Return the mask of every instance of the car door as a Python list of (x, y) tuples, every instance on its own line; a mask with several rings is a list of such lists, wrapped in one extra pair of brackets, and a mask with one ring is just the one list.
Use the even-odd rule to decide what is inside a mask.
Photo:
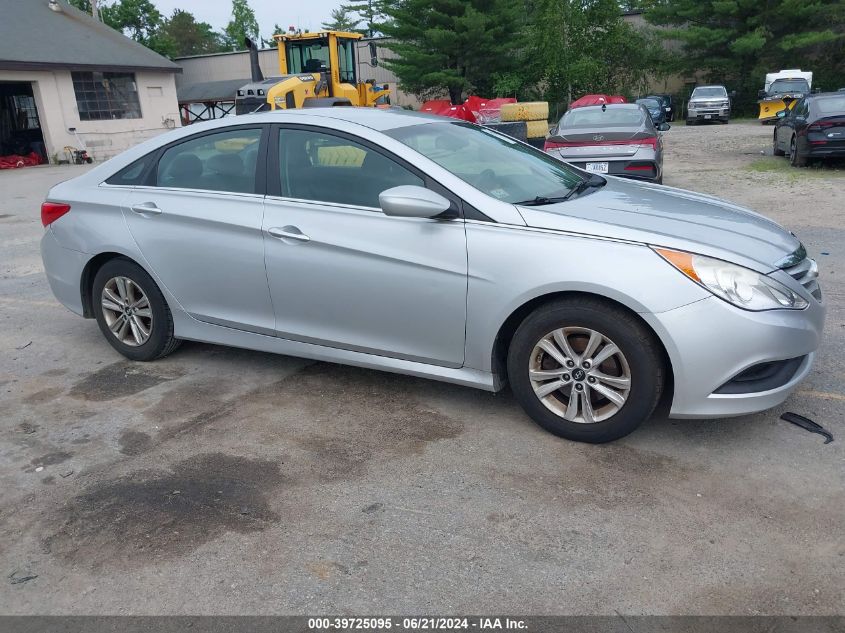
[(265, 149), (269, 126), (252, 125), (219, 129), (180, 140), (160, 150), (145, 185), (135, 187), (131, 193), (124, 212), (131, 233), (152, 271), (188, 313), (198, 320), (259, 333), (273, 334), (275, 320), (265, 273), (261, 226), (263, 213), (264, 169), (257, 178), (258, 158)]
[(379, 192), (400, 185), (437, 186), (407, 163), (359, 137), (324, 128), (309, 126), (277, 126), (272, 130), (268, 161), (268, 191), (263, 224), (267, 275), (276, 316), (277, 336), (299, 341), (451, 367), (463, 365), (466, 312), (467, 268), (466, 240), (463, 220), (387, 217), (378, 206)]

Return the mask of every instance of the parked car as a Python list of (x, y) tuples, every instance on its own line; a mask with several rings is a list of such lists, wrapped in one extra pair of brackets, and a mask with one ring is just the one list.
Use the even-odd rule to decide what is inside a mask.
[(719, 121), (726, 124), (729, 122), (731, 113), (731, 99), (725, 87), (721, 85), (714, 85), (710, 86), (699, 86), (694, 89), (687, 106), (686, 125), (693, 125), (702, 121)]
[(663, 173), (663, 139), (658, 132), (667, 130), (671, 127), (665, 123), (655, 126), (647, 109), (642, 104), (617, 104), (602, 106), (589, 106), (567, 111), (551, 131), (544, 146), (544, 151), (585, 171), (662, 183)]
[(816, 267), (796, 237), (767, 218), (714, 197), (587, 173), (497, 132), (462, 121), (418, 114), (362, 108), (279, 110), (196, 124), (157, 136), (75, 178), (52, 187), (42, 208), (42, 258), (53, 294), (74, 313), (95, 319), (110, 346), (133, 361), (150, 361), (172, 353), (184, 338), (414, 375), (495, 391), (510, 382), (515, 398), (538, 424), (561, 437), (599, 443), (626, 435), (648, 418), (664, 394), (673, 417), (718, 417), (750, 413), (779, 405), (809, 372), (821, 335), (825, 310), (816, 280)]
[(659, 100), (663, 108), (667, 122), (673, 122), (675, 119), (675, 106), (674, 97), (670, 94), (658, 94), (654, 95), (647, 95), (647, 98), (653, 98)]
[(647, 98), (636, 99), (636, 103), (645, 107), (649, 114), (655, 126), (658, 126), (666, 122), (666, 115), (660, 100), (656, 98)]
[(810, 159), (845, 158), (845, 95), (841, 92), (809, 94), (799, 100), (792, 109), (779, 111), (773, 137), (773, 152), (776, 157), (788, 154), (791, 165), (796, 167), (805, 166)]

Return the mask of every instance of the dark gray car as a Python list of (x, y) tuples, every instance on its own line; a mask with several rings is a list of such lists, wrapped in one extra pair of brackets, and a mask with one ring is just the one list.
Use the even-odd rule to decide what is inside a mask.
[(663, 171), (663, 143), (660, 131), (668, 130), (670, 126), (664, 123), (656, 128), (647, 109), (640, 104), (611, 104), (576, 108), (565, 113), (545, 143), (544, 151), (586, 171), (662, 183)]

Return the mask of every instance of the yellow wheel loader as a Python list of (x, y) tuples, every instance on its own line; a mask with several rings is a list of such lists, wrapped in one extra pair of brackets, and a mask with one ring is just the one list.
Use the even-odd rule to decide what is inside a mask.
[[(361, 81), (358, 76), (357, 45), (363, 36), (358, 33), (335, 31), (306, 32), (292, 31), (272, 36), (277, 44), (280, 76), (265, 79), (259, 65), (257, 49), (252, 41), (247, 39), (246, 44), (249, 51), (252, 81), (238, 90), (235, 101), (236, 115), (278, 109), (337, 106), (372, 106), (389, 102), (389, 89), (375, 85), (375, 81)], [(369, 42), (370, 65), (377, 65), (375, 43)]]
[(777, 113), (782, 110), (791, 109), (797, 101), (810, 92), (812, 85), (813, 73), (802, 71), (798, 69), (790, 69), (766, 74), (764, 89), (759, 91), (758, 96), (760, 109), (758, 119), (764, 124), (777, 121)]

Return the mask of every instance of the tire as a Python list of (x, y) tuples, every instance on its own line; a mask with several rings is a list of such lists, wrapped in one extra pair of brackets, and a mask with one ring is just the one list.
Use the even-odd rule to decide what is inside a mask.
[(790, 143), (790, 149), (789, 158), (790, 164), (794, 167), (804, 167), (807, 165), (807, 161), (806, 157), (801, 157), (797, 149), (796, 136), (792, 136)]
[[(591, 298), (570, 298), (549, 303), (538, 308), (525, 319), (515, 333), (508, 351), (508, 375), (514, 395), (527, 414), (538, 424), (551, 433), (570, 440), (592, 443), (609, 442), (628, 435), (653, 413), (663, 391), (665, 370), (660, 353), (660, 345), (653, 334), (631, 314), (608, 302)], [(529, 371), (553, 373), (566, 371), (566, 367), (541, 348), (540, 344), (558, 340), (555, 333), (564, 333), (570, 350), (575, 357), (584, 351), (594, 332), (600, 338), (590, 357), (599, 358), (615, 345), (618, 352), (601, 361), (599, 366), (580, 371), (577, 364), (567, 373), (561, 374), (559, 380), (570, 381), (554, 391), (538, 395), (534, 387), (553, 386), (554, 379), (544, 377), (538, 381), (529, 377)], [(609, 387), (603, 381), (589, 380), (597, 370), (607, 379), (616, 377), (617, 384), (627, 376), (629, 381), (622, 403), (618, 402), (627, 387)], [(563, 416), (569, 414), (568, 403), (579, 384), (581, 389), (576, 397), (578, 408), (571, 421)], [(602, 390), (616, 393), (616, 403), (605, 397), (595, 388), (597, 383)], [(567, 358), (560, 345), (553, 342), (560, 359)], [(590, 408), (584, 408), (583, 393), (589, 394)]]
[(686, 119), (685, 124), (689, 127), (696, 125), (696, 121), (692, 119)]
[(528, 139), (541, 138), (545, 138), (549, 131), (549, 123), (545, 120), (529, 121), (526, 122), (526, 136)]
[(520, 103), (506, 103), (501, 106), (501, 122), (518, 121), (536, 121), (541, 120), (545, 121), (548, 119), (549, 109), (548, 102), (524, 102)]
[[(92, 286), (92, 306), (99, 326), (107, 341), (121, 354), (134, 361), (152, 361), (170, 354), (180, 345), (181, 341), (174, 337), (173, 317), (164, 297), (149, 274), (134, 262), (125, 258), (116, 258), (105, 263), (96, 274)], [(127, 312), (105, 308), (106, 304), (119, 308), (116, 304), (123, 300), (122, 306), (126, 306), (128, 300), (137, 300), (135, 311), (127, 318)], [(145, 328), (148, 336), (143, 336)]]
[(785, 152), (778, 147), (777, 138), (777, 130), (775, 130), (773, 137), (773, 156), (784, 156)]

